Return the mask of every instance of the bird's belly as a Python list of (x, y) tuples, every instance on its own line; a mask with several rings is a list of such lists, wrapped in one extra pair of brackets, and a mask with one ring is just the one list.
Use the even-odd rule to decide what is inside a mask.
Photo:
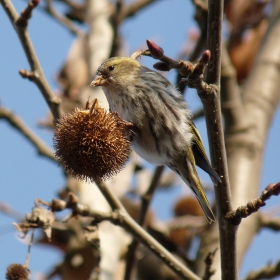
[(134, 140), (132, 146), (133, 150), (141, 157), (147, 161), (152, 164), (159, 165), (164, 165), (164, 161), (163, 157), (158, 154), (155, 147), (153, 147), (152, 143), (151, 145), (143, 147), (142, 143), (136, 143), (138, 142)]

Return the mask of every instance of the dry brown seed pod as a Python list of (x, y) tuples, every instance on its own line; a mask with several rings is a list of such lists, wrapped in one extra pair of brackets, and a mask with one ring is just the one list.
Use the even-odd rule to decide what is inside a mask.
[(101, 179), (107, 179), (119, 172), (123, 167), (130, 153), (130, 139), (132, 135), (131, 129), (133, 125), (120, 118), (117, 112), (109, 112), (105, 109), (99, 106), (97, 98), (90, 104), (88, 101), (85, 109), (77, 109), (61, 117), (55, 128), (53, 143), (54, 141), (55, 154), (65, 169), (67, 173), (79, 179), (89, 181), (95, 181)]
[(29, 276), (29, 269), (24, 266), (20, 264), (11, 264), (7, 269), (6, 275), (6, 279), (9, 280), (26, 280), (30, 279)]

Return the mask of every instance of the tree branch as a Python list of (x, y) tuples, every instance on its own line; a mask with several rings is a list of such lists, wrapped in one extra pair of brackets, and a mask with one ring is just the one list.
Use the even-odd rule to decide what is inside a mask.
[(261, 214), (260, 213), (259, 218), (260, 229), (269, 229), (275, 231), (280, 231), (280, 218), (278, 217), (273, 217), (269, 215), (265, 214)]
[(253, 271), (248, 274), (245, 278), (244, 280), (257, 280), (268, 279), (272, 279), (280, 275), (280, 261), (278, 261), (275, 265), (269, 264), (258, 270)]
[(24, 135), (29, 142), (37, 149), (38, 154), (47, 158), (55, 162), (57, 162), (57, 160), (53, 152), (36, 134), (17, 116), (11, 111), (3, 107), (0, 107), (0, 119), (4, 119), (5, 120), (23, 135)]
[[(204, 108), (209, 142), (212, 165), (223, 181), (215, 187), (215, 192), (218, 215), (219, 227), (219, 235), (215, 224), (211, 229), (211, 233), (201, 242), (201, 246), (204, 250), (210, 250), (219, 247), (220, 253), (220, 258), (215, 258), (213, 266), (218, 270), (214, 277), (217, 279), (231, 280), (238, 279), (236, 253), (236, 227), (230, 224), (225, 217), (228, 212), (232, 210), (231, 201), (231, 196), (224, 139), (220, 100), (221, 46), (222, 27), (223, 15), (223, 0), (210, 0), (208, 3), (208, 48), (211, 53), (211, 59), (209, 63), (206, 78), (206, 82), (212, 89), (211, 93), (198, 91), (198, 93), (201, 98)], [(198, 262), (198, 268), (202, 262), (201, 258)], [(217, 241), (220, 236), (220, 245)], [(219, 266), (219, 260), (221, 263)]]
[[(148, 188), (146, 192), (142, 197), (142, 202), (137, 221), (140, 226), (143, 226), (147, 212), (149, 208), (150, 203), (156, 188), (157, 187), (162, 173), (164, 169), (164, 166), (157, 166), (155, 170), (154, 175)], [(126, 255), (126, 267), (124, 280), (128, 280), (132, 279), (132, 274), (134, 266), (135, 258), (135, 254), (139, 244), (138, 240), (134, 238), (132, 242), (129, 247), (128, 251)]]
[(213, 250), (215, 251), (209, 253), (205, 259), (205, 265), (206, 263), (205, 272), (203, 278), (203, 280), (210, 280), (211, 276), (215, 273), (215, 269), (212, 269), (213, 259), (217, 251), (217, 249)]
[(258, 212), (259, 208), (265, 206), (265, 201), (271, 198), (271, 196), (278, 196), (280, 193), (280, 182), (276, 184), (269, 184), (262, 193), (261, 196), (253, 201), (248, 202), (246, 206), (243, 206), (239, 207), (235, 210), (227, 213), (226, 218), (234, 225), (239, 225), (241, 222), (242, 218), (246, 218), (247, 217), (253, 213)]
[(33, 73), (33, 77), (32, 81), (36, 84), (43, 95), (53, 115), (56, 122), (59, 118), (61, 114), (60, 107), (60, 99), (54, 95), (45, 77), (39, 61), (38, 59), (31, 40), (28, 32), (27, 27), (18, 22), (21, 18), (17, 13), (13, 5), (10, 0), (1, 0), (1, 4), (9, 18), (19, 38)]
[(134, 0), (133, 2), (122, 7), (121, 13), (118, 18), (119, 22), (123, 21), (123, 20), (136, 14), (137, 12), (151, 4), (156, 2), (159, 0)]
[(46, 10), (54, 19), (55, 19), (64, 26), (72, 33), (76, 35), (84, 35), (84, 32), (77, 27), (73, 22), (64, 16), (60, 14), (54, 9), (52, 0), (46, 0), (46, 5), (47, 3)]
[[(207, 25), (208, 11), (208, 7), (207, 2), (205, 3), (202, 1), (192, 0), (196, 8), (195, 17), (195, 19), (200, 28), (200, 36), (192, 52), (189, 57), (189, 60), (193, 62), (196, 61), (201, 54), (206, 48), (207, 32)], [(182, 94), (185, 92), (187, 85), (184, 83), (180, 82), (182, 77), (178, 72), (176, 80), (176, 84), (178, 85), (178, 88)]]
[(185, 215), (181, 216), (175, 217), (169, 220), (164, 223), (165, 226), (169, 232), (176, 229), (188, 229), (186, 228), (192, 229), (197, 231), (202, 229), (208, 226), (208, 223), (206, 222), (204, 217), (195, 216), (191, 215)]

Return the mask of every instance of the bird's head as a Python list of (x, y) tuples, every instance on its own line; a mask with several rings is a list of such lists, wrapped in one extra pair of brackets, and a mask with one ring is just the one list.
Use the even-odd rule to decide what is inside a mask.
[(137, 74), (139, 69), (141, 65), (138, 61), (129, 57), (114, 57), (105, 61), (97, 70), (96, 75), (94, 79), (91, 83), (91, 86), (114, 87), (121, 87), (131, 83)]

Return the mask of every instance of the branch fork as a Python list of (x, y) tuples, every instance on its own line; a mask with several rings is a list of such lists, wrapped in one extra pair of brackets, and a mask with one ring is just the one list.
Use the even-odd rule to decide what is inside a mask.
[(269, 184), (262, 193), (260, 197), (254, 200), (247, 203), (246, 206), (241, 206), (236, 209), (236, 210), (229, 212), (226, 216), (229, 222), (236, 226), (240, 224), (242, 219), (247, 217), (256, 212), (262, 207), (266, 205), (265, 201), (271, 198), (271, 196), (278, 196), (280, 193), (280, 182), (276, 183), (278, 184)]

